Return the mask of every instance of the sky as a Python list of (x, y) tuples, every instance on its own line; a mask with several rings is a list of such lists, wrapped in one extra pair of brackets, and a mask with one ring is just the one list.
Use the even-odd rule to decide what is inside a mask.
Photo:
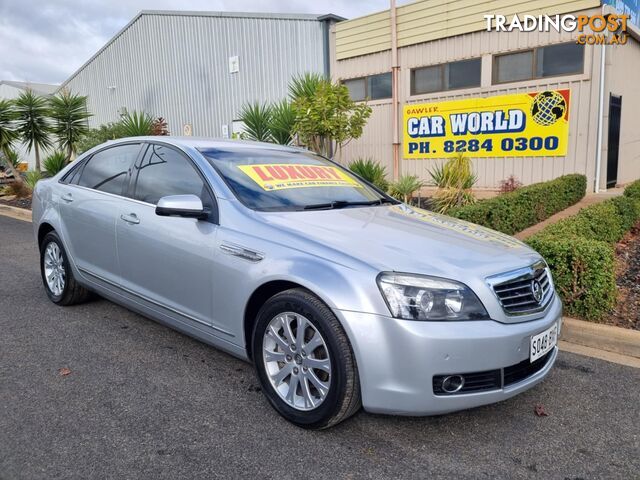
[[(180, 10), (227, 11), (335, 14), (348, 18), (357, 17), (389, 8), (389, 0), (324, 0), (317, 2), (306, 0), (120, 0), (0, 0), (0, 80), (14, 80), (38, 83), (61, 83), (83, 64), (116, 33), (123, 27), (141, 10)], [(399, 0), (398, 4), (408, 3)]]

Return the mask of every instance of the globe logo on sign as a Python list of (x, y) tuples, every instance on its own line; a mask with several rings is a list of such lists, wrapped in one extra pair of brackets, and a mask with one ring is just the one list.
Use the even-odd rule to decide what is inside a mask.
[(562, 95), (556, 91), (544, 91), (535, 96), (531, 109), (531, 114), (535, 122), (543, 126), (549, 126), (553, 124), (564, 116), (567, 108), (566, 101)]

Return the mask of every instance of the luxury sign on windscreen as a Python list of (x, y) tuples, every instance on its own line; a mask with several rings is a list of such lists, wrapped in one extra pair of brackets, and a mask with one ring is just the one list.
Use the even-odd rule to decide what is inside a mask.
[(568, 137), (570, 90), (553, 90), (548, 91), (507, 95), (445, 102), (405, 105), (404, 110), (404, 158), (442, 158), (457, 153), (468, 153), (474, 157), (519, 156), (560, 156), (566, 154)]

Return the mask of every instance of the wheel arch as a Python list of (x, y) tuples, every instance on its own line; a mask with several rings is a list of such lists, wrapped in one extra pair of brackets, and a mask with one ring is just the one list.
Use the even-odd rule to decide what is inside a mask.
[(253, 291), (247, 302), (245, 309), (243, 322), (244, 332), (244, 344), (249, 360), (253, 360), (251, 346), (253, 331), (259, 310), (265, 303), (270, 298), (277, 294), (290, 289), (302, 289), (317, 297), (321, 301), (329, 308), (331, 308), (325, 300), (320, 295), (301, 284), (290, 280), (271, 280), (261, 285)]
[(54, 231), (55, 231), (55, 229), (51, 224), (47, 222), (43, 222), (38, 228), (37, 238), (38, 246), (39, 249), (41, 245), (44, 238), (49, 232)]

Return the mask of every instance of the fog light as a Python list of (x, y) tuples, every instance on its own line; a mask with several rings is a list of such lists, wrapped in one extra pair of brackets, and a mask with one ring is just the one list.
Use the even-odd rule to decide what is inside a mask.
[(450, 394), (455, 393), (461, 390), (464, 385), (464, 377), (460, 375), (451, 375), (443, 378), (442, 383), (442, 390)]

